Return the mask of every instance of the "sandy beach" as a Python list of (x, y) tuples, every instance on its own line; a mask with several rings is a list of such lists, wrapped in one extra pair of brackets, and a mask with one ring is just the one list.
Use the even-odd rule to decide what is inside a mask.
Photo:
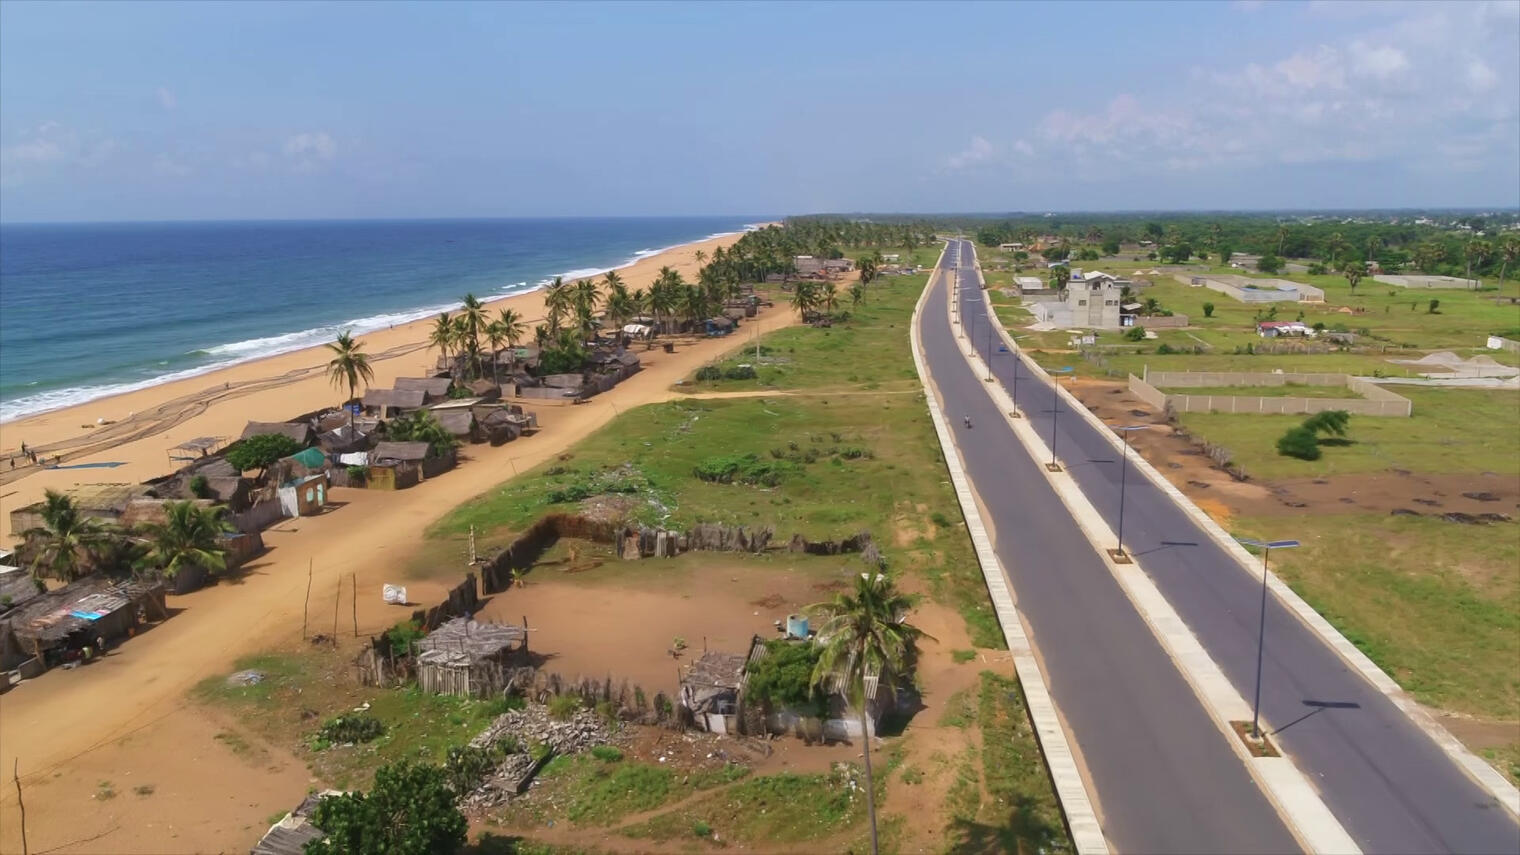
[[(199, 679), (226, 671), (238, 656), (299, 641), (305, 590), (329, 604), (338, 586), (357, 584), (359, 633), (379, 632), (398, 617), (378, 596), (430, 524), (461, 502), (567, 449), (628, 408), (677, 396), (671, 386), (701, 364), (748, 343), (753, 335), (797, 322), (795, 313), (779, 305), (744, 325), (741, 334), (722, 339), (686, 340), (672, 353), (641, 351), (645, 370), (583, 406), (537, 406), (542, 431), (500, 447), (466, 445), (459, 468), (403, 492), (334, 489), (335, 509), (321, 516), (286, 520), (263, 532), (268, 551), (249, 566), (244, 579), (169, 600), (176, 616), (119, 648), (93, 668), (53, 671), (0, 697), (0, 769), (20, 760), (31, 848), (65, 847), (57, 851), (205, 851), (247, 844), (234, 819), (282, 808), (309, 783), (299, 761), (278, 758), (247, 773), (258, 779), (234, 795), (226, 765), (204, 761), (225, 748), (208, 739), (212, 730), (185, 704), (184, 695)], [(61, 444), (85, 438), (77, 448), (106, 444), (67, 463), (122, 462), (116, 469), (48, 469), (4, 484), (0, 505), (4, 513), (40, 498), (44, 489), (99, 482), (134, 482), (172, 471), (165, 450), (186, 439), (206, 435), (236, 437), (248, 419), (277, 420), (337, 403), (341, 396), (321, 374), (326, 357), (315, 348), (238, 366), (213, 374), (6, 424), (0, 430), (6, 450), (25, 442), (49, 455)], [(417, 375), (435, 356), (422, 346), (427, 321), (363, 336), (368, 352), (388, 355), (375, 362), (375, 384), (384, 387), (396, 376)], [(142, 769), (153, 769), (162, 795), (147, 812), (120, 801), (95, 803), (90, 794), (105, 770), (115, 770), (113, 781)], [(737, 235), (681, 247), (619, 271), (631, 287), (645, 287), (664, 264), (695, 276), (694, 251), (732, 244)], [(15, 793), (9, 787), (0, 802), (0, 851), (20, 851)], [(188, 795), (206, 789), (217, 798), (197, 798), (195, 818), (177, 816), (172, 793)], [(447, 586), (444, 582), (408, 583), (413, 602), (435, 602)], [(536, 293), (508, 299), (529, 320), (542, 316), (542, 298)], [(126, 427), (117, 441), (102, 429), (81, 429), (99, 417)]]
[[(83, 483), (137, 483), (175, 470), (167, 451), (180, 442), (203, 435), (236, 439), (248, 420), (277, 421), (339, 403), (345, 395), (325, 378), (327, 350), (315, 347), (240, 364), (201, 375), (0, 424), (0, 541), (11, 539), (9, 511), (41, 499), (45, 488), (60, 489)], [(429, 318), (360, 336), (375, 373), (373, 386), (386, 389), (398, 376), (422, 376), (434, 366), (438, 353), (426, 344), (433, 319)], [(738, 234), (684, 245), (641, 260), (618, 272), (631, 289), (648, 287), (661, 267), (670, 266), (694, 282), (699, 266), (694, 254), (733, 244)], [(542, 292), (537, 290), (491, 302), (490, 310), (512, 307), (526, 319), (530, 329), (545, 316)], [(63, 469), (21, 466), (10, 470), (8, 459), (23, 445), (49, 459), (61, 455)], [(96, 426), (101, 419), (114, 424)]]

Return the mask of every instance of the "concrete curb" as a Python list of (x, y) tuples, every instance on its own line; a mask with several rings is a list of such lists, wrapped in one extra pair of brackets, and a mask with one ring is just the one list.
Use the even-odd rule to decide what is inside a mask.
[[(1136, 560), (1129, 564), (1115, 564), (1102, 544), (1116, 542), (1114, 532), (1083, 493), (1063, 462), (1062, 471), (1046, 473), (1048, 481), (1093, 547), (1219, 727), (1220, 732), (1281, 815), (1288, 828), (1311, 853), (1355, 853), (1361, 850), (1328, 808), (1306, 776), (1287, 757), (1253, 758), (1233, 731), (1229, 722), (1250, 719), (1251, 708)], [(1004, 418), (1032, 459), (1042, 465), (1051, 458), (1050, 450), (1026, 419)], [(1016, 411), (1016, 404), (1001, 383), (988, 384), (988, 391), (1005, 414)], [(969, 366), (981, 376), (987, 375), (986, 362), (957, 335), (957, 344)]]
[[(1520, 790), (1457, 739), (1387, 674), (1275, 574), (1268, 572), (1267, 586), (1272, 595), (1335, 652), (1354, 671), (1359, 674), (1390, 700), (1456, 764), (1514, 815), (1520, 818)], [(1262, 578), (1261, 563), (1138, 453), (1130, 453), (1131, 466), (1167, 495), (1222, 548), (1236, 559), (1236, 564), (1256, 581)], [(1027, 359), (1000, 321), (993, 325), (1008, 351), (1032, 372), (1054, 383), (1069, 407), (1094, 426), (1116, 451), (1125, 452), (1123, 441), (1075, 397), (1033, 360)]]
[(1110, 851), (1072, 750), (1019, 615), (1013, 595), (982, 520), (952, 435), (931, 385), (920, 342), (920, 316), (938, 272), (932, 273), (914, 310), (910, 331), (913, 357), (954, 490), (964, 516), (992, 603), (1014, 662), (1033, 724), (1078, 855), (1105, 855)]

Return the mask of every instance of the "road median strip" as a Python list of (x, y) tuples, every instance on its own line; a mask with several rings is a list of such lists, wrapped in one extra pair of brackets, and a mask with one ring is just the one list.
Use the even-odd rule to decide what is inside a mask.
[(919, 332), (922, 311), (939, 273), (938, 264), (915, 308), (911, 325), (912, 351), (916, 368), (925, 389), (926, 402), (987, 588), (1024, 692), (1026, 703), (1076, 850), (1079, 855), (1099, 855), (1110, 852), (1075, 757), (1016, 606), (1016, 601), (986, 530), (944, 414), (931, 387), (931, 381), (922, 351)]

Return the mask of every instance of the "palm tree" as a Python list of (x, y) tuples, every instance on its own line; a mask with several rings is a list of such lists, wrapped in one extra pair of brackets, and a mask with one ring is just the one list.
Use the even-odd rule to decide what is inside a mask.
[(832, 315), (838, 306), (838, 294), (836, 285), (831, 281), (822, 283), (819, 293), (819, 303), (826, 311)]
[(1050, 285), (1053, 290), (1059, 291), (1065, 288), (1066, 284), (1070, 277), (1070, 268), (1064, 265), (1060, 265), (1050, 269), (1049, 276)]
[(857, 261), (857, 265), (859, 272), (859, 280), (862, 285), (868, 285), (877, 277), (878, 267), (877, 263), (874, 257), (870, 256), (864, 256)]
[(1365, 244), (1366, 256), (1366, 260), (1370, 270), (1370, 265), (1376, 262), (1375, 256), (1378, 250), (1382, 248), (1383, 242), (1378, 236), (1374, 235), (1368, 237)]
[(41, 512), (42, 526), (32, 528), (22, 533), (34, 570), (45, 570), (48, 576), (68, 583), (87, 574), (92, 570), (95, 556), (108, 546), (115, 534), (111, 528), (98, 520), (81, 513), (69, 496), (47, 488)]
[(562, 320), (570, 309), (571, 297), (570, 289), (561, 277), (556, 277), (545, 289), (545, 305), (548, 313), (547, 320), (551, 333), (557, 334), (560, 329)]
[(1326, 244), (1329, 265), (1334, 268), (1341, 252), (1345, 251), (1350, 246), (1340, 232), (1333, 232), (1327, 240)]
[(472, 294), (467, 294), (463, 299), (463, 307), (458, 317), (463, 321), (464, 333), (463, 337), (472, 358), (472, 363), (478, 368), (478, 360), (480, 349), (480, 336), (488, 322), (488, 317), (484, 306), (479, 299)]
[(1520, 259), (1520, 237), (1506, 236), (1500, 244), (1499, 251), (1501, 260), (1500, 282), (1505, 281), (1508, 266)]
[(595, 311), (600, 300), (600, 296), (597, 285), (593, 279), (581, 279), (574, 284), (572, 294), (572, 303), (578, 326), (583, 333), (591, 333), (594, 329)]
[(1279, 244), (1277, 255), (1281, 257), (1288, 231), (1286, 226), (1279, 226), (1277, 232), (1277, 236)]
[(503, 344), (508, 348), (515, 348), (525, 334), (526, 326), (520, 314), (515, 309), (505, 308), (499, 311), (498, 317), (487, 325), (486, 332), (492, 348), (493, 381), (499, 385), (497, 370), (497, 353)]
[(1425, 243), (1416, 247), (1413, 253), (1417, 267), (1424, 273), (1430, 273), (1438, 263), (1444, 259), (1445, 255), (1444, 247), (1435, 243)]
[(473, 344), (469, 336), (468, 324), (464, 315), (455, 315), (452, 321), (452, 338), (456, 353), (466, 356), (465, 377), (469, 376), (469, 366), (476, 363), (475, 353), (479, 346)]
[(164, 578), (172, 580), (183, 571), (197, 569), (210, 573), (218, 573), (226, 570), (226, 550), (222, 543), (221, 533), (233, 530), (233, 526), (225, 519), (223, 507), (202, 507), (191, 501), (169, 502), (165, 505), (166, 519), (162, 524), (152, 523), (142, 526), (148, 550), (142, 561), (142, 566), (158, 571)]
[(1487, 241), (1479, 239), (1473, 239), (1466, 244), (1465, 255), (1467, 267), (1467, 279), (1472, 280), (1472, 269), (1475, 262), (1480, 268), (1493, 256), (1493, 246)]
[(605, 314), (615, 328), (615, 333), (620, 335), (623, 327), (638, 311), (637, 305), (634, 298), (623, 283), (619, 282), (610, 288), (605, 300)]
[(793, 292), (791, 298), (792, 307), (798, 311), (804, 323), (807, 322), (809, 314), (815, 310), (817, 303), (816, 287), (814, 283), (808, 282), (799, 282)]
[(864, 302), (865, 296), (865, 289), (861, 282), (857, 282), (850, 287), (849, 291), (851, 298), (852, 306), (857, 308)]
[(707, 258), (706, 252), (701, 249), (697, 249), (693, 254), (694, 259), (699, 267), (703, 266)]
[[(355, 390), (361, 379), (366, 383), (373, 382), (373, 372), (368, 355), (362, 352), (363, 347), (362, 343), (354, 340), (347, 330), (338, 335), (334, 343), (325, 346), (336, 355), (328, 364), (327, 375), (333, 385), (346, 385), (348, 389), (348, 401), (353, 401)], [(353, 424), (353, 411), (350, 410), (349, 417), (351, 429)]]
[(441, 314), (436, 318), (430, 334), (429, 344), (440, 349), (443, 362), (449, 366), (449, 352), (455, 341), (453, 320), (447, 312)]
[(1358, 284), (1365, 274), (1365, 264), (1349, 259), (1343, 267), (1341, 272), (1346, 279), (1353, 295)]
[(605, 289), (610, 293), (620, 288), (626, 288), (625, 284), (620, 275), (614, 270), (610, 270), (605, 274), (603, 282)]
[(871, 829), (872, 853), (878, 851), (869, 733), (867, 729), (868, 679), (875, 676), (878, 687), (891, 685), (906, 672), (916, 641), (926, 634), (905, 621), (912, 604), (884, 574), (862, 574), (857, 579), (854, 594), (839, 593), (832, 602), (814, 604), (806, 610), (822, 619), (816, 635), (822, 651), (811, 676), (814, 687), (821, 684), (841, 687), (853, 699), (858, 711), (862, 735), (866, 796)]

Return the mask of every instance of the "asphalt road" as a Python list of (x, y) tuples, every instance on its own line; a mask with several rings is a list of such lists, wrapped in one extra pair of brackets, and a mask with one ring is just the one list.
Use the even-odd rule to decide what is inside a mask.
[[(1367, 853), (1520, 853), (1520, 822), (1439, 750), (1439, 746), (1278, 602), (1268, 603), (1262, 685), (1262, 716), (1278, 729), (1274, 737), (1318, 787), (1328, 807)], [(1261, 587), (1163, 492), (1131, 470), (1124, 485), (1124, 543), (1243, 696), (1249, 700), (1254, 690)], [(1009, 389), (1018, 368), (1017, 402), (1043, 436), (1049, 436), (1055, 419), (1057, 450), (1086, 495), (1113, 528), (1118, 526), (1121, 475), (1119, 455), (1095, 427), (1075, 413), (1052, 414), (1054, 390), (993, 340), (994, 375)], [(959, 241), (963, 294), (980, 299), (980, 277), (971, 267), (974, 250), (968, 241)], [(987, 355), (985, 302), (965, 303), (977, 350)], [(1295, 537), (1288, 519), (1283, 530), (1269, 533), (1275, 540)], [(1016, 514), (1018, 505), (987, 502)]]
[[(940, 277), (920, 320), (925, 356), (946, 413), (953, 424), (968, 473), (986, 509), (999, 558), (1007, 570), (1049, 678), (1049, 686), (1092, 780), (1105, 835), (1119, 853), (1278, 853), (1299, 851), (1298, 845), (1211, 718), (1026, 453), (957, 348), (946, 309), (945, 277)], [(970, 414), (974, 427), (965, 430), (961, 419)]]

